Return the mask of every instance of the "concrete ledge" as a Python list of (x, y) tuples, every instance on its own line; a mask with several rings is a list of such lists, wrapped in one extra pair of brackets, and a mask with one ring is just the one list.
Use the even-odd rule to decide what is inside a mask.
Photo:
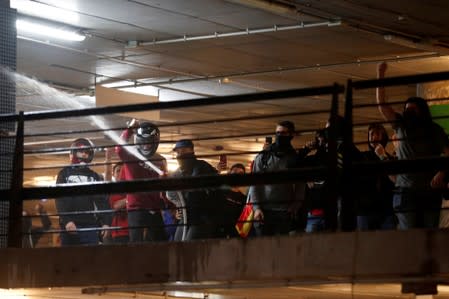
[(241, 281), (262, 283), (269, 281), (314, 281), (319, 282), (368, 281), (386, 282), (425, 278), (437, 281), (449, 281), (449, 260), (448, 256), (449, 238), (449, 230), (412, 230), (406, 231), (306, 234), (300, 236), (286, 237), (261, 238), (246, 240), (212, 240), (192, 242), (90, 247), (23, 249), (1, 249), (0, 254), (2, 262), (0, 266), (0, 288), (78, 286), (140, 284), (156, 283), (161, 284), (179, 281), (197, 282), (212, 281), (236, 282)]

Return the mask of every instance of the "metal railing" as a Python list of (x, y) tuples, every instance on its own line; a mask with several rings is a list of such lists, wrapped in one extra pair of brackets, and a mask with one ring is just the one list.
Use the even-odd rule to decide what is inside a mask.
[[(0, 115), (0, 122), (9, 121), (17, 121), (16, 146), (14, 154), (13, 184), (10, 189), (0, 191), (0, 197), (10, 202), (9, 228), (8, 241), (10, 247), (21, 247), (21, 228), (22, 200), (59, 197), (69, 194), (82, 194), (87, 195), (194, 189), (227, 186), (246, 186), (270, 184), (293, 183), (299, 181), (306, 181), (312, 178), (326, 178), (328, 182), (329, 196), (334, 201), (341, 197), (343, 205), (352, 206), (354, 199), (352, 184), (354, 177), (366, 173), (400, 173), (427, 170), (438, 170), (449, 169), (449, 158), (441, 157), (424, 158), (413, 161), (362, 162), (353, 160), (351, 149), (354, 144), (354, 127), (367, 125), (353, 123), (353, 110), (368, 105), (353, 105), (353, 93), (359, 90), (378, 87), (445, 80), (449, 79), (449, 72), (396, 77), (376, 80), (348, 81), (346, 87), (336, 84), (329, 86), (262, 93), (229, 96), (173, 102), (125, 105), (109, 107), (54, 111), (47, 111)], [(328, 149), (330, 159), (326, 165), (265, 173), (255, 173), (243, 175), (229, 175), (174, 178), (169, 177), (117, 182), (94, 182), (88, 185), (57, 186), (47, 187), (23, 187), (23, 176), (24, 168), (24, 126), (27, 121), (41, 120), (68, 117), (85, 116), (129, 112), (181, 108), (253, 102), (311, 96), (316, 95), (331, 95), (331, 105), (329, 113), (329, 142)], [(345, 129), (343, 135), (343, 167), (339, 170), (337, 154), (337, 137), (336, 124), (339, 108), (339, 96), (346, 90), (344, 112)], [(317, 110), (308, 112), (296, 112), (253, 117), (248, 119), (271, 118), (327, 112)], [(219, 119), (218, 122), (235, 121), (245, 121), (244, 116), (228, 119)], [(209, 121), (189, 121), (180, 123), (186, 125), (207, 123)], [(343, 223), (343, 230), (354, 230), (353, 223)], [(220, 136), (212, 137), (199, 137), (198, 140), (204, 140), (224, 137)], [(239, 134), (240, 137), (252, 136), (255, 134)], [(62, 230), (53, 230), (49, 233), (60, 233)], [(111, 214), (112, 210), (106, 210), (102, 212)], [(82, 131), (74, 131), (70, 133), (79, 133)], [(40, 151), (32, 151), (28, 153), (37, 153)], [(48, 149), (48, 151), (62, 149)], [(117, 130), (124, 128), (113, 128)], [(92, 163), (96, 165), (103, 163)]]

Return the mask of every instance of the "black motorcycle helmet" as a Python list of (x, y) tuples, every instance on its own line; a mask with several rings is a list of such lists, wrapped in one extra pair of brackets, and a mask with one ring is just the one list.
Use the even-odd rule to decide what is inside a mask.
[[(90, 163), (93, 160), (94, 156), (94, 145), (89, 139), (85, 138), (78, 138), (72, 142), (71, 147), (70, 154), (71, 152), (72, 161), (71, 159), (72, 164), (86, 163)], [(81, 154), (83, 152), (87, 153), (87, 158), (86, 156)]]
[(160, 132), (158, 128), (155, 124), (148, 122), (142, 122), (138, 128), (137, 128), (134, 140), (138, 150), (142, 155), (146, 157), (150, 157), (156, 152), (159, 145), (160, 139)]

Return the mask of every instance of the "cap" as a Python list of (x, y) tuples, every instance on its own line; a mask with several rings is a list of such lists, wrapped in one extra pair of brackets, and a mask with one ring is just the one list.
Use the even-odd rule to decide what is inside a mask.
[(176, 142), (174, 147), (173, 150), (174, 151), (179, 148), (186, 148), (184, 147), (194, 148), (194, 146), (193, 142), (189, 139), (182, 139)]

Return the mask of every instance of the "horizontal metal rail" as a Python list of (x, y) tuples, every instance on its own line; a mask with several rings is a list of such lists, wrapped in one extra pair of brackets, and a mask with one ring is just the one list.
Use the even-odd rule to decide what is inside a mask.
[[(329, 109), (321, 109), (319, 110), (305, 111), (301, 112), (279, 113), (275, 114), (251, 115), (247, 116), (230, 118), (222, 119), (213, 119), (197, 121), (176, 122), (172, 123), (162, 124), (157, 124), (159, 128), (174, 127), (181, 126), (206, 124), (213, 123), (213, 124), (220, 123), (240, 121), (247, 121), (263, 119), (277, 118), (291, 116), (299, 116), (317, 114), (323, 114), (331, 112)], [(66, 135), (88, 133), (92, 133), (110, 131), (123, 131), (128, 127), (122, 126), (123, 127), (118, 127), (107, 129), (75, 130), (60, 132), (45, 133), (33, 134), (25, 134), (24, 137), (38, 137), (45, 136)]]
[[(266, 184), (280, 184), (291, 183), (299, 181), (310, 181), (311, 179), (324, 178), (327, 176), (329, 169), (325, 166), (312, 167), (293, 169), (284, 171), (263, 173), (255, 173), (243, 175), (220, 175), (174, 178), (141, 179), (141, 180), (115, 182), (93, 182), (88, 185), (83, 184), (63, 185), (47, 187), (31, 187), (23, 189), (24, 199), (50, 198), (78, 194), (103, 194), (126, 193), (150, 191), (181, 190), (227, 186), (246, 186)], [(405, 160), (400, 160), (377, 162), (354, 162), (350, 168), (354, 175), (361, 174), (366, 174), (373, 175), (377, 173), (406, 173), (430, 170), (444, 170), (449, 168), (449, 157), (437, 157), (435, 158), (424, 158), (411, 161)], [(1, 198), (8, 198), (9, 190), (0, 191)]]

